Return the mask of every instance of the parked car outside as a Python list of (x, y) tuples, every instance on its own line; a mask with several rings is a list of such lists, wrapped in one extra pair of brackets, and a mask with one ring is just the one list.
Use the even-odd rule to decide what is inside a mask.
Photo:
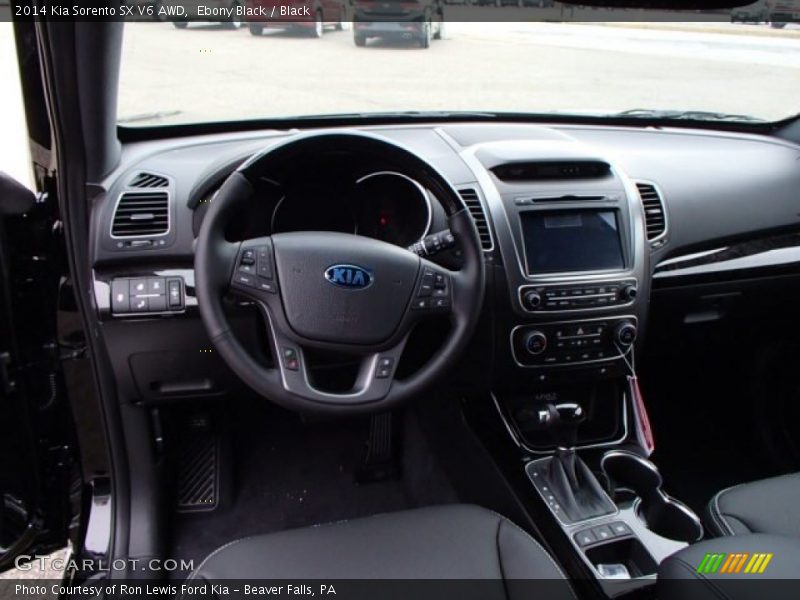
[(354, 3), (353, 32), (355, 45), (361, 47), (366, 46), (368, 38), (415, 40), (421, 48), (428, 48), (433, 39), (442, 39), (444, 35), (444, 8), (441, 0), (380, 0), (358, 0)]
[(248, 28), (251, 34), (255, 36), (260, 36), (266, 28), (297, 29), (317, 38), (322, 37), (326, 28), (332, 27), (337, 30), (343, 30), (347, 19), (347, 8), (343, 0), (246, 0)]

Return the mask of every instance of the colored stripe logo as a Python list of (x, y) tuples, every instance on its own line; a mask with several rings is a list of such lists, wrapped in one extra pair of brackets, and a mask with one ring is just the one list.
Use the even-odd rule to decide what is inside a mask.
[(763, 574), (773, 557), (773, 553), (706, 553), (695, 572), (703, 574)]

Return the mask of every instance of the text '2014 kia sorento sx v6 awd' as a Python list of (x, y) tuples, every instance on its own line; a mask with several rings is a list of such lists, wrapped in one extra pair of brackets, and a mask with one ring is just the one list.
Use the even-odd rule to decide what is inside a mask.
[(0, 473), (0, 596), (233, 598), (260, 596), (364, 598), (795, 598), (800, 587), (798, 319), (795, 301), (800, 285), (800, 27), (745, 17), (735, 1), (554, 3), (322, 2), (245, 2), (222, 6), (199, 3), (111, 4), (108, 16), (74, 19), (44, 12), (45, 3), (11, 5), (0, 28), (3, 55), (19, 67), (2, 72), (7, 99), (0, 185), (0, 442), (4, 443)]

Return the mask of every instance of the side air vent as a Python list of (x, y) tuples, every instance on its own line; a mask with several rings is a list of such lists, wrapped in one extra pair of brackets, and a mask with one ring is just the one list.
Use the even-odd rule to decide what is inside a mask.
[(508, 163), (493, 168), (492, 172), (502, 181), (511, 182), (557, 180), (599, 179), (607, 176), (610, 172), (610, 165), (602, 161), (584, 160), (577, 161), (553, 161)]
[(473, 220), (478, 231), (483, 251), (491, 251), (493, 248), (492, 238), (489, 226), (483, 206), (477, 192), (473, 189), (468, 188), (459, 190), (460, 194), (472, 216)]
[(134, 177), (129, 184), (129, 187), (134, 188), (161, 188), (168, 187), (169, 182), (166, 177), (145, 172), (141, 172)]
[(637, 182), (637, 187), (643, 207), (645, 215), (646, 232), (648, 241), (652, 242), (663, 236), (666, 232), (666, 216), (663, 201), (656, 187), (653, 184)]
[(169, 201), (167, 192), (129, 192), (121, 195), (114, 213), (111, 233), (113, 237), (135, 237), (164, 235), (169, 229)]

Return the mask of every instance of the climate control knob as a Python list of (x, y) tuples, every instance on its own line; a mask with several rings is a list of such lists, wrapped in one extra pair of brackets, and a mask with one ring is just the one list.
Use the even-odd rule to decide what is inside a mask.
[(538, 291), (534, 290), (527, 290), (523, 295), (523, 303), (526, 308), (530, 310), (535, 310), (539, 308), (542, 304), (543, 300), (541, 295)]
[(638, 292), (638, 288), (635, 284), (631, 283), (623, 286), (620, 293), (620, 296), (623, 301), (630, 302), (634, 300), (637, 296)]
[(540, 331), (531, 331), (524, 336), (524, 346), (528, 353), (535, 356), (543, 353), (547, 347), (547, 338), (545, 334)]
[(627, 347), (631, 345), (635, 342), (637, 335), (637, 328), (631, 321), (626, 321), (619, 324), (614, 331), (614, 339), (620, 346)]

